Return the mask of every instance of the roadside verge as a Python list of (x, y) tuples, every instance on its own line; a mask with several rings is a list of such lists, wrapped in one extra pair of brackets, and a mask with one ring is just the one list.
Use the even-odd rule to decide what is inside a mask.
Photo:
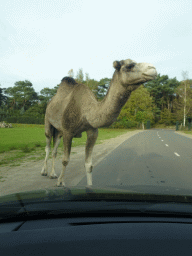
[(179, 131), (175, 131), (175, 133), (179, 134), (192, 139), (192, 135), (190, 134), (186, 134), (183, 132)]

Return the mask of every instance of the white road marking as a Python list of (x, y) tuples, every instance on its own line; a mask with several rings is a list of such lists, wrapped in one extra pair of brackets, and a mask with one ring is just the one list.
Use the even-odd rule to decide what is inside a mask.
[[(174, 152), (174, 153), (176, 156), (180, 156), (178, 153)], [(158, 131), (157, 133), (158, 137), (161, 138), (159, 134), (158, 135)], [(166, 144), (164, 145), (168, 147), (168, 144)], [(162, 140), (160, 141), (165, 141), (163, 140)]]

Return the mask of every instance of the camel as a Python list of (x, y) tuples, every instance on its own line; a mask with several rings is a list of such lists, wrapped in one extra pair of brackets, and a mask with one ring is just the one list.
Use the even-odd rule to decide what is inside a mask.
[(63, 159), (62, 161), (63, 167), (57, 182), (57, 186), (63, 186), (65, 187), (64, 174), (70, 158), (71, 146), (73, 137), (78, 138), (82, 136), (82, 132), (86, 131), (87, 135), (87, 138), (85, 150), (85, 166), (87, 181), (87, 188), (92, 187), (92, 172), (93, 168), (92, 163), (92, 154), (94, 146), (98, 136), (98, 128), (110, 126), (117, 118), (122, 108), (130, 96), (132, 91), (136, 90), (143, 83), (156, 78), (157, 74), (155, 67), (151, 64), (145, 63), (137, 63), (130, 59), (118, 61), (112, 62), (115, 70), (107, 93), (102, 101), (97, 101), (92, 91), (84, 84), (80, 84), (70, 77), (64, 77), (56, 93), (48, 104), (46, 109), (45, 118), (45, 127), (46, 145), (45, 150), (46, 154), (43, 168), (40, 175), (47, 176), (48, 173), (47, 162), (50, 150), (51, 140), (53, 136), (53, 143), (54, 147), (52, 153), (52, 170), (50, 174), (50, 178), (57, 178), (54, 167), (57, 153), (57, 149), (60, 143), (61, 137), (63, 137), (64, 151)]

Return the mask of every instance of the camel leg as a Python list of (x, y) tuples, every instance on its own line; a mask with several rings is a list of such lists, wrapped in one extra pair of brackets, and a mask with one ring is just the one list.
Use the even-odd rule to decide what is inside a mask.
[(93, 170), (92, 161), (92, 156), (93, 148), (97, 139), (98, 135), (98, 129), (91, 129), (86, 131), (87, 133), (87, 139), (85, 151), (85, 165), (87, 180), (87, 186), (92, 186), (92, 168)]
[(46, 176), (47, 176), (48, 172), (47, 161), (48, 161), (48, 157), (50, 152), (51, 138), (52, 137), (46, 137), (46, 145), (45, 149), (46, 155), (44, 162), (44, 165), (41, 172), (41, 175)]
[(57, 150), (60, 143), (61, 139), (62, 136), (57, 132), (55, 138), (53, 138), (54, 142), (54, 146), (52, 154), (52, 170), (50, 174), (50, 178), (52, 179), (57, 178), (57, 176), (55, 172), (55, 167), (54, 169), (55, 165), (55, 161), (57, 154)]
[(73, 136), (72, 136), (68, 134), (64, 133), (63, 138), (64, 154), (62, 162), (63, 166), (63, 168), (58, 179), (57, 186), (65, 186), (64, 178), (64, 174), (70, 158), (71, 146)]

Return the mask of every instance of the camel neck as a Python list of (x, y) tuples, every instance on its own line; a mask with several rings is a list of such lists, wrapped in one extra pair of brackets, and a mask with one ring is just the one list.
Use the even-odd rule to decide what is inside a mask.
[(130, 93), (130, 92), (126, 90), (127, 89), (117, 82), (117, 77), (113, 77), (111, 84), (107, 93), (107, 94), (103, 100), (104, 101), (98, 102), (95, 112), (94, 110), (95, 115), (92, 119), (91, 125), (96, 128), (109, 126), (110, 125), (115, 121), (120, 113), (121, 110), (124, 105), (129, 97)]

